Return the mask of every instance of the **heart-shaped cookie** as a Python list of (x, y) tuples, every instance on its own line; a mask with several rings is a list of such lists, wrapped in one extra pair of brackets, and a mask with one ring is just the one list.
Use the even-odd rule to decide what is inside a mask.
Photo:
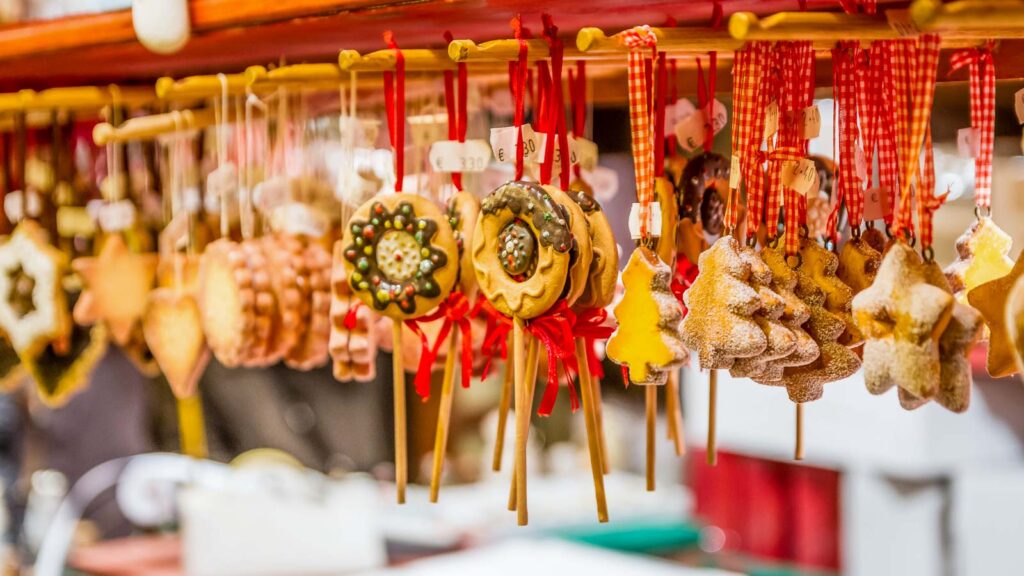
[(164, 374), (175, 396), (182, 398), (191, 397), (195, 392), (197, 383), (210, 359), (210, 352), (206, 345), (199, 307), (194, 297), (190, 293), (169, 288), (159, 288), (150, 293), (148, 309), (143, 319), (143, 330), (147, 344)]

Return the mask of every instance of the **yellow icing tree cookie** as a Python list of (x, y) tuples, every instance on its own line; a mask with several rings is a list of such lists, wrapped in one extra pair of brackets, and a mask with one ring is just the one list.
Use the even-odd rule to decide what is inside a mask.
[(671, 271), (654, 252), (644, 247), (639, 247), (633, 252), (622, 275), (625, 292), (623, 298), (613, 310), (619, 326), (609, 339), (607, 345), (607, 354), (610, 359), (629, 368), (630, 382), (637, 384), (664, 384), (667, 379), (669, 370), (680, 366), (686, 361), (688, 353), (679, 335), (682, 312), (679, 302), (670, 290)]
[(1012, 247), (1012, 238), (997, 226), (991, 218), (982, 216), (957, 240), (956, 247), (959, 258), (946, 268), (945, 272), (951, 288), (958, 299), (963, 303), (967, 303), (966, 294), (981, 284), (995, 280), (1008, 274), (1013, 266), (1013, 261), (1008, 255)]
[(1008, 376), (1018, 371), (1015, 359), (1014, 346), (1006, 319), (1007, 300), (1015, 283), (1024, 273), (1024, 257), (1019, 256), (1011, 271), (1002, 277), (982, 284), (967, 293), (969, 303), (982, 314), (990, 335), (987, 360), (987, 368), (990, 375), (997, 378)]

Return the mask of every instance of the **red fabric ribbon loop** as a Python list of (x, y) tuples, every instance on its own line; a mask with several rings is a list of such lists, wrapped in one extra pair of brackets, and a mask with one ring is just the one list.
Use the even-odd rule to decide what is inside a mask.
[(495, 356), (500, 356), (501, 360), (507, 358), (507, 345), (508, 335), (512, 329), (512, 320), (498, 311), (487, 299), (480, 295), (470, 314), (471, 317), (483, 319), (486, 323), (485, 333), (481, 347), (481, 354), (486, 358), (480, 378), (482, 382), (487, 377), (492, 362)]
[[(421, 355), (414, 382), (416, 391), (424, 401), (430, 396), (431, 371), (439, 353), (440, 348), (449, 335), (453, 326), (457, 327), (462, 336), (461, 357), (461, 370), (462, 386), (468, 389), (472, 372), (472, 332), (469, 317), (471, 310), (468, 300), (461, 291), (453, 291), (434, 311), (422, 317), (405, 321), (406, 325), (421, 339)], [(419, 324), (439, 320), (444, 319), (432, 347), (426, 336)]]
[(970, 115), (972, 128), (976, 131), (979, 141), (978, 153), (975, 159), (975, 204), (981, 208), (989, 208), (991, 204), (992, 159), (994, 144), (995, 104), (995, 68), (992, 56), (993, 43), (989, 42), (983, 47), (960, 50), (952, 54), (950, 61), (952, 72), (968, 65), (970, 70)]
[(357, 314), (360, 307), (364, 305), (362, 301), (357, 299), (353, 299), (349, 308), (343, 320), (343, 324), (346, 329), (351, 330), (355, 328), (357, 324)]
[(574, 413), (579, 408), (579, 400), (571, 378), (579, 371), (575, 356), (575, 346), (572, 328), (575, 323), (575, 315), (563, 299), (550, 310), (544, 314), (527, 322), (526, 330), (544, 346), (548, 358), (547, 383), (538, 411), (538, 415), (549, 416), (556, 401), (559, 387), (557, 366), (558, 362), (562, 363), (565, 369), (570, 396), (571, 409)]
[(590, 308), (577, 311), (572, 333), (577, 337), (584, 339), (587, 362), (590, 374), (599, 379), (604, 378), (604, 373), (602, 363), (595, 350), (596, 340), (605, 340), (611, 336), (615, 329), (614, 323), (608, 324), (608, 312), (603, 308)]
[(398, 48), (392, 31), (385, 31), (383, 35), (385, 42), (389, 48), (394, 50), (396, 59), (394, 71), (387, 71), (383, 73), (386, 112), (389, 130), (389, 137), (395, 156), (395, 192), (402, 192), (404, 177), (405, 117), (405, 65), (403, 52)]

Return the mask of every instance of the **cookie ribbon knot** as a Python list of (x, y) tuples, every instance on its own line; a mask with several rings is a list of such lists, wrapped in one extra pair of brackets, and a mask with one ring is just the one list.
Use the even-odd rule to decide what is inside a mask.
[(560, 300), (551, 310), (527, 323), (526, 330), (544, 346), (548, 358), (547, 381), (545, 391), (537, 413), (542, 416), (550, 416), (557, 397), (559, 384), (558, 380), (557, 363), (561, 361), (565, 369), (570, 396), (571, 409), (574, 413), (579, 407), (579, 400), (572, 382), (572, 377), (578, 370), (575, 354), (575, 347), (572, 329), (577, 317), (566, 304), (564, 300)]
[[(440, 303), (434, 312), (417, 319), (405, 320), (405, 324), (421, 339), (421, 354), (414, 383), (416, 392), (425, 401), (430, 396), (431, 370), (437, 358), (441, 346), (446, 340), (454, 325), (461, 333), (461, 378), (464, 389), (469, 387), (472, 371), (472, 333), (470, 321), (471, 308), (465, 295), (460, 291), (453, 291), (445, 300)], [(432, 346), (428, 342), (426, 335), (418, 324), (422, 322), (430, 322), (443, 319), (442, 325)]]
[(599, 379), (605, 377), (601, 361), (594, 349), (594, 345), (597, 340), (604, 340), (610, 337), (616, 326), (608, 324), (608, 312), (603, 308), (588, 308), (577, 313), (572, 329), (574, 336), (584, 338), (588, 368), (591, 374)]

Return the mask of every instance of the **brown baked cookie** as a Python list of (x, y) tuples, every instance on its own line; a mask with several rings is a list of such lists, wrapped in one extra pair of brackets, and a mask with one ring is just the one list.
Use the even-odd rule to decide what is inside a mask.
[(472, 249), (474, 268), (482, 294), (504, 315), (528, 319), (538, 316), (550, 309), (562, 294), (567, 278), (573, 241), (568, 212), (540, 186), (529, 181), (508, 182), (495, 190), (482, 201)]
[(795, 292), (798, 281), (798, 275), (787, 263), (782, 249), (764, 248), (759, 255), (772, 272), (771, 288), (780, 296), (784, 303), (784, 310), (779, 320), (791, 331), (797, 344), (789, 355), (766, 362), (761, 374), (752, 378), (755, 382), (768, 385), (783, 385), (784, 370), (788, 367), (802, 366), (808, 364), (818, 358), (820, 351), (818, 344), (804, 328), (811, 315), (811, 309)]
[(228, 367), (240, 366), (257, 342), (256, 327), (256, 294), (247, 256), (239, 244), (227, 239), (221, 239), (209, 244), (201, 259), (198, 287), (198, 296), (203, 328), (209, 347), (220, 363)]
[(730, 164), (727, 159), (716, 153), (703, 153), (689, 161), (683, 170), (680, 184), (682, 192), (679, 199), (681, 203), (679, 215), (683, 218), (688, 217), (701, 223), (703, 230), (713, 237), (723, 233), (726, 200), (724, 195), (728, 192)]
[(655, 251), (662, 260), (670, 266), (674, 266), (677, 249), (676, 238), (679, 221), (678, 202), (675, 188), (667, 178), (659, 177), (654, 180), (654, 189), (656, 200), (660, 203), (661, 211), (661, 223), (660, 236), (656, 238)]
[(587, 285), (575, 305), (581, 308), (603, 308), (613, 303), (618, 276), (618, 248), (609, 221), (597, 201), (585, 193), (580, 191), (570, 194), (582, 210), (588, 222), (593, 255)]
[(769, 362), (792, 355), (798, 342), (795, 334), (780, 320), (786, 309), (786, 301), (771, 288), (772, 278), (772, 270), (751, 247), (742, 247), (739, 255), (750, 264), (750, 284), (757, 292), (761, 301), (760, 308), (753, 314), (753, 319), (765, 334), (767, 345), (764, 351), (757, 356), (736, 359), (730, 370), (731, 376), (755, 378), (765, 376)]
[(564, 298), (567, 305), (573, 306), (587, 287), (589, 280), (593, 251), (588, 221), (582, 209), (568, 194), (553, 186), (543, 187), (557, 203), (564, 208), (569, 217), (568, 221), (573, 240), (570, 255), (570, 262), (568, 274), (568, 281), (564, 291)]
[(822, 289), (826, 297), (825, 306), (826, 310), (836, 316), (844, 322), (845, 330), (839, 339), (840, 343), (849, 347), (856, 347), (863, 341), (863, 337), (853, 320), (851, 312), (851, 304), (854, 293), (852, 289), (837, 276), (839, 261), (838, 257), (832, 252), (811, 239), (803, 239), (801, 243), (800, 254), (802, 261), (800, 268), (807, 273), (816, 284)]
[(385, 315), (398, 319), (413, 318), (426, 314), (446, 298), (454, 285), (458, 274), (458, 250), (452, 230), (443, 213), (429, 199), (413, 194), (401, 193), (374, 197), (362, 205), (350, 219), (343, 238), (343, 255), (352, 292), (369, 306)]
[(871, 285), (881, 262), (882, 254), (869, 244), (862, 238), (853, 238), (846, 242), (840, 251), (838, 258), (839, 265), (836, 274), (844, 283), (852, 289), (854, 295)]
[(319, 367), (327, 362), (329, 355), (329, 343), (331, 328), (330, 312), (331, 304), (331, 276), (332, 258), (325, 248), (316, 241), (306, 240), (302, 255), (303, 267), (309, 290), (309, 310), (307, 324), (308, 328), (293, 347), (287, 351), (284, 359), (287, 366), (294, 369), (306, 371)]
[(475, 273), (473, 273), (472, 256), (470, 250), (480, 209), (480, 201), (472, 193), (461, 191), (453, 195), (447, 205), (447, 215), (458, 247), (459, 263), (458, 286), (464, 295), (472, 301), (475, 296), (478, 287)]

